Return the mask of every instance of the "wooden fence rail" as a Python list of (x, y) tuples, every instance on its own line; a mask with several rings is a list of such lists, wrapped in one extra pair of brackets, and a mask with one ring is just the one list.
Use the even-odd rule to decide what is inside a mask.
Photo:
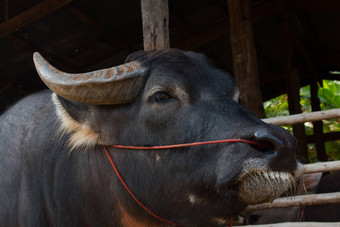
[(340, 108), (336, 108), (338, 109), (334, 109), (322, 111), (317, 111), (309, 113), (297, 114), (287, 116), (283, 116), (270, 118), (261, 119), (267, 123), (275, 125), (293, 125), (302, 123), (307, 122), (311, 122), (330, 119), (336, 118), (340, 118)]
[(320, 204), (333, 204), (340, 203), (340, 192), (336, 192), (332, 193), (327, 193), (317, 194), (303, 195), (288, 197), (279, 198), (270, 203), (265, 203), (254, 205), (249, 206), (246, 208), (246, 212), (249, 212), (257, 210), (276, 208), (283, 208), (297, 206), (308, 206)]
[(340, 222), (287, 222), (285, 223), (270, 224), (260, 225), (247, 225), (241, 227), (338, 227), (340, 226)]
[(331, 161), (327, 162), (322, 162), (309, 164), (305, 164), (304, 167), (304, 173), (311, 173), (322, 172), (335, 171), (339, 171), (340, 169), (340, 161)]
[[(333, 193), (314, 194), (306, 195), (302, 195), (289, 197), (279, 198), (270, 203), (266, 203), (248, 206), (245, 211), (248, 212), (264, 209), (281, 208), (299, 206), (307, 206), (321, 204), (329, 204), (340, 203), (340, 192), (335, 192)], [(278, 125), (291, 125), (309, 122), (325, 120), (327, 119), (340, 118), (340, 108), (323, 111), (318, 111), (310, 113), (298, 114), (287, 116), (263, 119), (262, 120), (269, 124)], [(308, 164), (304, 165), (303, 173), (307, 173), (326, 172), (331, 171), (340, 171), (340, 161), (331, 161), (327, 162)], [(340, 226), (340, 222), (326, 223), (316, 222), (312, 222), (294, 223), (288, 222), (286, 223), (271, 224), (261, 225), (256, 225), (256, 227), (284, 227), (288, 226), (293, 227), (315, 227), (324, 226), (331, 227)]]
[[(319, 204), (329, 204), (340, 203), (340, 192), (335, 192), (333, 193), (313, 194), (279, 198), (270, 203), (266, 203), (253, 205), (248, 206), (245, 211), (248, 212), (264, 209), (278, 208), (298, 206), (307, 206)], [(336, 171), (340, 170), (340, 161), (331, 161), (329, 162), (307, 164), (302, 167), (304, 168), (303, 172), (306, 173), (324, 172), (331, 171)]]

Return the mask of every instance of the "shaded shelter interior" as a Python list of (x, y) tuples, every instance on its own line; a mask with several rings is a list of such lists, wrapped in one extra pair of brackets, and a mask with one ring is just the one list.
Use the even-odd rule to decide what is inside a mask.
[[(71, 72), (84, 72), (121, 64), (129, 53), (143, 48), (143, 32), (140, 0), (105, 0), (101, 1), (79, 0), (34, 0), (28, 1), (13, 0), (0, 2), (0, 112), (24, 95), (46, 88), (35, 71), (32, 59), (33, 52), (38, 51), (60, 70)], [(339, 75), (331, 73), (340, 70), (340, 31), (338, 27), (340, 23), (340, 2), (329, 0), (249, 0), (249, 12), (246, 19), (251, 21), (255, 45), (260, 85), (263, 101), (288, 92), (286, 83), (290, 69), (297, 70), (294, 76), (298, 78), (301, 86), (313, 83), (321, 79), (339, 79)], [(171, 47), (204, 53), (218, 67), (233, 74), (233, 59), (230, 41), (230, 24), (227, 0), (169, 0), (169, 26)]]

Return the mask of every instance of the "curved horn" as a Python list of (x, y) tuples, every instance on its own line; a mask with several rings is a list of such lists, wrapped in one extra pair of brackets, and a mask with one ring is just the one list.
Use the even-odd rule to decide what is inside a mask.
[(39, 53), (35, 52), (33, 56), (35, 66), (39, 75), (45, 84), (54, 92), (60, 96), (70, 100), (82, 103), (99, 105), (112, 104), (119, 104), (132, 102), (136, 97), (142, 84), (143, 75), (145, 70), (141, 67), (140, 63), (135, 61), (114, 67), (95, 71), (86, 73), (72, 74), (63, 72), (50, 65)]

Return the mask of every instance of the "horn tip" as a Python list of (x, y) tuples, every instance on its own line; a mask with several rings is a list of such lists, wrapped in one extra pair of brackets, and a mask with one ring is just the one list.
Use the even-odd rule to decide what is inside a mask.
[(40, 58), (42, 57), (40, 53), (38, 52), (34, 52), (33, 55), (33, 59)]
[(34, 63), (37, 63), (40, 59), (41, 61), (42, 57), (40, 53), (38, 52), (34, 52), (33, 55), (33, 59)]
[(41, 54), (38, 52), (34, 52), (33, 54), (33, 58), (40, 57), (41, 57)]

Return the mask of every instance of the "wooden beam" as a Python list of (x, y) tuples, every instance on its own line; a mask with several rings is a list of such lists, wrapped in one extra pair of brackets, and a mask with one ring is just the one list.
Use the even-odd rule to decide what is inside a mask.
[(58, 9), (71, 2), (73, 0), (46, 0), (29, 9), (25, 11), (14, 17), (10, 18), (6, 21), (0, 24), (0, 38), (1, 38), (9, 34), (10, 34), (20, 28), (41, 18)]
[(120, 39), (109, 30), (99, 23), (83, 10), (76, 6), (72, 4), (71, 4), (67, 6), (67, 10), (76, 18), (84, 24), (90, 27), (96, 31), (113, 44), (122, 50), (132, 51), (133, 49), (124, 41)]
[(323, 1), (317, 0), (296, 0), (294, 5), (294, 9), (301, 11), (330, 11), (339, 12), (340, 10), (340, 1), (334, 0), (321, 0)]
[(269, 118), (262, 119), (264, 122), (275, 125), (292, 125), (307, 122), (311, 122), (330, 119), (336, 118), (340, 118), (340, 108), (336, 108), (338, 109), (334, 109), (322, 111), (317, 111), (308, 113), (300, 114), (295, 114), (287, 116), (284, 116)]
[(189, 27), (180, 19), (176, 13), (170, 9), (169, 10), (169, 16), (171, 19), (171, 21), (173, 24), (174, 22), (176, 26), (181, 28), (187, 36), (192, 35), (192, 33)]
[[(176, 23), (178, 27), (180, 27), (183, 32), (186, 36), (193, 36), (193, 34), (189, 27), (187, 27), (183, 21), (173, 12), (169, 9), (169, 12), (171, 20)], [(209, 49), (202, 46), (201, 47), (201, 48), (203, 52), (216, 66), (220, 66), (221, 67), (225, 65), (222, 61), (215, 56), (209, 53), (211, 52)], [(184, 50), (188, 47), (184, 48), (178, 48)], [(192, 50), (194, 49), (189, 49)], [(223, 0), (219, 0), (221, 1)], [(223, 2), (225, 2), (224, 0)], [(219, 2), (218, 4), (220, 4)]]
[(278, 9), (281, 15), (284, 20), (284, 24), (286, 32), (290, 37), (292, 40), (296, 48), (300, 53), (305, 61), (306, 65), (311, 72), (311, 78), (313, 78), (313, 80), (320, 80), (320, 78), (316, 69), (314, 66), (313, 62), (304, 46), (298, 36), (293, 27), (291, 19), (287, 11), (282, 4), (280, 0), (275, 0)]
[(8, 19), (8, 0), (5, 0), (5, 14), (4, 12), (5, 16), (4, 21), (6, 22)]
[[(320, 101), (317, 95), (318, 93), (318, 87), (317, 82), (319, 81), (313, 80), (311, 83), (310, 87), (311, 99), (311, 103), (312, 111), (318, 111), (321, 109), (320, 106)], [(316, 139), (314, 142), (316, 148), (318, 161), (327, 161), (328, 157), (326, 151), (324, 141), (322, 141), (318, 139)], [(323, 125), (322, 121), (315, 121), (317, 122), (313, 122), (313, 133), (315, 136), (315, 138), (320, 138), (323, 136)]]
[(326, 162), (322, 162), (309, 164), (304, 165), (303, 168), (304, 168), (303, 173), (312, 173), (323, 172), (336, 171), (340, 171), (340, 161), (330, 161)]
[[(304, 47), (293, 28), (291, 20), (287, 11), (279, 0), (275, 0), (280, 13), (284, 20), (286, 25), (286, 30), (290, 35), (293, 41), (295, 46), (302, 56), (303, 57), (310, 72), (311, 80), (310, 85), (311, 97), (312, 111), (320, 111), (320, 102), (317, 96), (318, 86), (317, 88), (317, 83), (320, 82), (320, 76), (311, 59), (307, 51)], [(327, 156), (324, 144), (322, 141), (316, 140), (315, 144), (317, 152), (317, 156), (319, 161), (327, 161)], [(323, 130), (322, 122), (313, 122), (313, 132), (317, 137), (321, 137)]]
[(279, 198), (273, 201), (273, 202), (254, 205), (251, 205), (246, 208), (246, 212), (250, 212), (256, 210), (268, 209), (275, 208), (281, 208), (299, 206), (309, 206), (321, 204), (336, 204), (340, 203), (340, 192), (335, 192), (331, 193), (313, 194), (306, 195), (302, 195), (290, 197), (285, 197)]
[(141, 0), (141, 4), (143, 27), (144, 50), (156, 50), (170, 48), (169, 31), (169, 19), (168, 0)]
[(250, 20), (245, 19), (246, 16), (244, 11), (244, 7), (242, 7), (241, 3), (248, 5), (250, 5), (246, 3), (248, 0), (241, 1), (237, 0), (228, 0), (228, 4), (230, 21), (230, 35), (233, 58), (234, 72), (235, 79), (239, 86), (245, 106), (248, 110), (258, 117), (264, 117), (263, 103), (259, 80), (255, 47), (253, 38), (252, 25)]
[[(225, 36), (229, 35), (230, 31), (229, 26), (230, 22), (231, 21), (227, 20), (215, 25), (206, 30), (200, 32), (195, 34), (190, 35), (187, 39), (178, 42), (172, 45), (177, 48), (187, 50), (194, 50), (205, 44), (218, 39)], [(275, 13), (278, 12), (275, 2), (268, 1), (262, 4), (251, 9), (250, 16), (250, 20), (254, 23)], [(282, 0), (282, 3), (285, 5), (290, 1), (288, 0)]]
[[(300, 96), (299, 92), (300, 88), (300, 82), (298, 72), (296, 69), (291, 69), (287, 74), (286, 80), (287, 86), (288, 101), (289, 109), (289, 114), (300, 114), (302, 113), (300, 101)], [(307, 139), (305, 131), (304, 123), (299, 123), (301, 124), (297, 124), (293, 125), (293, 133), (297, 140), (298, 141), (296, 155), (300, 157), (302, 163), (309, 163), (309, 159), (307, 143)]]
[[(265, 18), (274, 14), (278, 12), (278, 7), (277, 9), (275, 1), (266, 1), (261, 4), (253, 8), (250, 15), (251, 17), (252, 22), (254, 23)], [(281, 4), (284, 6), (285, 6), (290, 2), (292, 2), (289, 0), (280, 0)]]
[(180, 49), (187, 50), (194, 50), (205, 44), (217, 39), (218, 39), (229, 34), (229, 21), (225, 21), (227, 22), (222, 22), (213, 26), (208, 29), (198, 33), (194, 34), (193, 34), (187, 39), (186, 39), (174, 44), (173, 46)]
[[(282, 45), (284, 46), (283, 53), (284, 57), (282, 63), (286, 73), (285, 79), (286, 83), (286, 87), (288, 99), (289, 114), (300, 114), (302, 113), (300, 101), (300, 81), (298, 71), (297, 69), (292, 68), (293, 43), (293, 42), (289, 33), (286, 28), (285, 23), (282, 23), (285, 36), (284, 40)], [(305, 130), (304, 123), (303, 123), (293, 125), (293, 134), (297, 141), (297, 146), (296, 155), (300, 158), (302, 163), (309, 163), (309, 157), (308, 153), (307, 140)]]
[(340, 222), (286, 222), (282, 223), (269, 224), (253, 225), (245, 225), (241, 227), (289, 227), (287, 226), (292, 227), (339, 227), (340, 223)]
[(310, 143), (314, 143), (315, 140), (320, 140), (324, 142), (331, 141), (340, 140), (340, 132), (330, 132), (328, 133), (323, 133), (321, 137), (322, 138), (318, 137), (317, 137), (313, 135), (308, 135), (307, 138), (307, 142)]

